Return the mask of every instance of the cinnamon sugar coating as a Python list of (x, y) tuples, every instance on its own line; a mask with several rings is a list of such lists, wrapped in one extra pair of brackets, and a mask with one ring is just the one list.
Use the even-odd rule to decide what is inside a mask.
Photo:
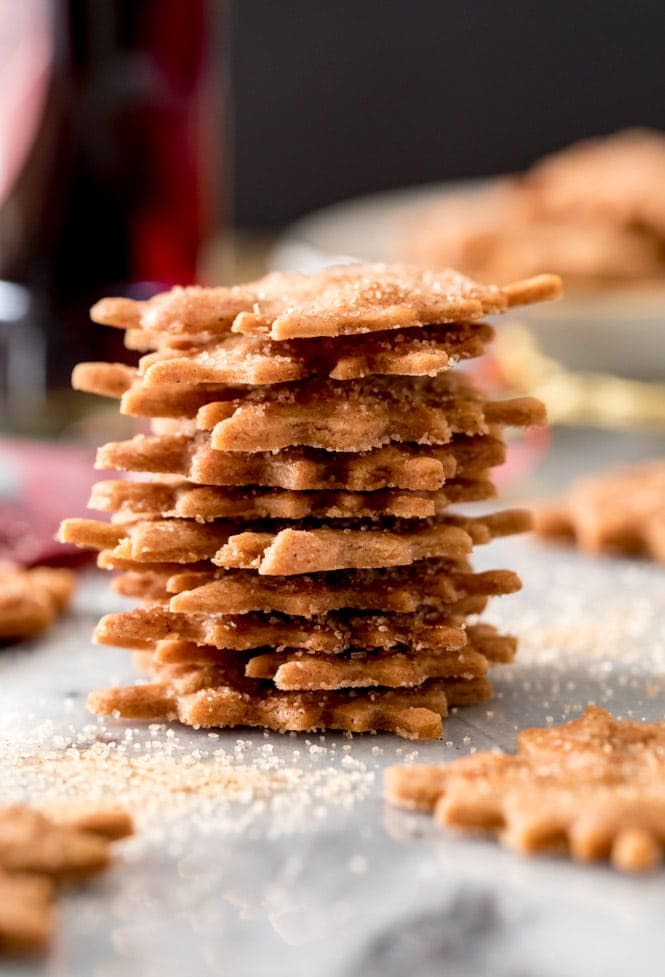
[(420, 327), (370, 335), (311, 340), (292, 340), (278, 343), (261, 336), (228, 335), (214, 338), (185, 350), (164, 344), (165, 340), (173, 342), (171, 334), (148, 334), (138, 331), (143, 338), (140, 349), (155, 349), (140, 360), (139, 367), (148, 385), (217, 383), (254, 385), (283, 383), (318, 376), (341, 380), (350, 380), (373, 375), (412, 376), (433, 376), (447, 369), (457, 361), (482, 355), (494, 332), (487, 323), (452, 323), (445, 325)]
[(454, 437), (450, 444), (442, 447), (394, 445), (361, 453), (330, 453), (317, 449), (293, 448), (267, 453), (220, 452), (211, 448), (209, 434), (201, 432), (193, 437), (178, 435), (138, 435), (126, 441), (109, 443), (98, 450), (96, 468), (180, 475), (197, 484), (239, 487), (251, 485), (287, 489), (292, 491), (337, 490), (368, 492), (389, 488), (420, 491), (437, 491), (449, 477), (471, 477), (505, 461), (505, 443), (493, 433), (478, 438)]
[(457, 321), (472, 321), (516, 305), (555, 298), (560, 294), (561, 282), (554, 276), (543, 276), (501, 288), (479, 284), (449, 269), (435, 274), (406, 266), (377, 264), (341, 266), (327, 269), (315, 275), (276, 272), (244, 285), (216, 288), (175, 288), (143, 302), (127, 299), (104, 299), (93, 307), (91, 314), (94, 321), (122, 328), (141, 328), (154, 332), (267, 334), (274, 340), (348, 335)]
[[(155, 641), (177, 639), (230, 651), (247, 651), (260, 648), (290, 648), (337, 654), (353, 648), (382, 649), (398, 648), (429, 652), (463, 647), (465, 642), (463, 623), (468, 607), (451, 606), (443, 608), (424, 608), (411, 613), (349, 612), (332, 612), (312, 618), (304, 618), (276, 613), (252, 612), (238, 615), (173, 612), (159, 607), (142, 608), (103, 617), (97, 627), (94, 636), (98, 643), (151, 651)], [(484, 631), (482, 639), (485, 648), (491, 644), (491, 637)], [(493, 659), (500, 660), (502, 650), (500, 646), (491, 653)]]
[(665, 841), (665, 724), (617, 720), (599, 707), (589, 706), (581, 718), (556, 727), (527, 729), (517, 735), (517, 754), (481, 753), (458, 760), (445, 767), (393, 767), (386, 773), (385, 790), (389, 802), (413, 809), (433, 811), (437, 822), (464, 830), (483, 830), (498, 835), (504, 844), (526, 855), (562, 845), (579, 861), (611, 860), (617, 868), (633, 872), (652, 868), (659, 862)]
[(110, 562), (153, 563), (189, 563), (208, 560), (223, 568), (256, 569), (260, 575), (283, 576), (340, 570), (399, 566), (433, 558), (463, 559), (473, 544), (486, 543), (494, 537), (523, 531), (531, 527), (530, 514), (523, 510), (508, 510), (492, 515), (474, 518), (449, 515), (417, 522), (415, 530), (397, 519), (380, 529), (354, 522), (333, 528), (314, 526), (300, 529), (290, 528), (250, 526), (243, 532), (234, 534), (235, 524), (231, 522), (200, 523), (193, 520), (152, 520), (111, 524), (87, 519), (64, 520), (58, 536), (62, 542), (109, 551)]
[(340, 491), (294, 491), (264, 488), (227, 488), (220, 486), (199, 486), (184, 482), (177, 483), (154, 480), (147, 482), (112, 480), (100, 482), (93, 486), (89, 507), (101, 511), (114, 513), (113, 521), (133, 521), (142, 517), (190, 518), (204, 523), (217, 519), (234, 519), (240, 522), (265, 519), (300, 520), (311, 518), (331, 520), (390, 517), (420, 519), (442, 514), (451, 503), (483, 500), (494, 496), (496, 491), (490, 479), (482, 471), (476, 478), (449, 479), (442, 490), (431, 492), (405, 491), (350, 492)]
[(628, 130), (598, 139), (585, 140), (542, 159), (521, 176), (497, 181), (475, 193), (442, 197), (421, 210), (405, 229), (397, 249), (403, 257), (424, 267), (439, 268), (451, 263), (481, 280), (507, 282), (519, 275), (535, 274), (547, 266), (573, 285), (598, 288), (629, 282), (660, 282), (665, 272), (665, 192), (662, 185), (665, 168), (665, 135), (645, 130)]
[(322, 693), (278, 691), (260, 680), (238, 677), (233, 668), (174, 666), (163, 666), (157, 670), (157, 681), (151, 684), (101, 690), (89, 696), (89, 707), (96, 713), (131, 719), (158, 720), (177, 719), (186, 725), (209, 727), (232, 726), (260, 726), (281, 732), (338, 729), (352, 732), (389, 731), (410, 739), (427, 739), (441, 737), (441, 718), (447, 714), (447, 706), (482, 701), (492, 693), (485, 678), (470, 679), (432, 680), (410, 689), (365, 691), (355, 690)]

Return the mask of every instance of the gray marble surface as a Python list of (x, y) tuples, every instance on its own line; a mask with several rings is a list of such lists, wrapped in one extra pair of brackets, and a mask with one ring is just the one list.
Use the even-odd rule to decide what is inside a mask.
[[(495, 745), (511, 750), (517, 728), (574, 717), (592, 700), (620, 715), (659, 720), (665, 717), (665, 588), (662, 568), (631, 561), (597, 560), (521, 539), (499, 541), (477, 552), (480, 567), (514, 567), (527, 583), (521, 594), (496, 601), (490, 619), (521, 636), (519, 662), (495, 671), (496, 699), (490, 704), (461, 710), (447, 720), (443, 742), (412, 744), (392, 737), (282, 736), (242, 731), (241, 766), (251, 770), (256, 764), (286, 779), (301, 777), (296, 789), (244, 797), (166, 798), (162, 811), (153, 802), (138, 812), (139, 836), (121, 845), (115, 869), (86, 889), (61, 898), (59, 935), (53, 951), (41, 964), (3, 964), (3, 973), (57, 977), (109, 977), (190, 975), (360, 977), (431, 977), (565, 977), (661, 975), (665, 948), (665, 872), (642, 878), (623, 877), (604, 866), (580, 868), (560, 858), (519, 859), (489, 840), (465, 839), (434, 829), (427, 818), (387, 808), (381, 798), (382, 770), (393, 762), (446, 760)], [(129, 653), (92, 646), (89, 635), (96, 618), (114, 605), (105, 580), (92, 575), (84, 583), (73, 614), (42, 640), (0, 657), (0, 780), (4, 797), (38, 796), (48, 782), (34, 756), (59, 756), (76, 741), (83, 752), (98, 742), (127, 742), (142, 756), (169, 735), (167, 727), (135, 729), (114, 721), (98, 724), (84, 709), (88, 690), (135, 676)], [(218, 738), (179, 728), (171, 734), (179, 757), (214, 764), (216, 750), (238, 756), (236, 732), (220, 732)], [(82, 790), (70, 782), (66, 764), (61, 772), (63, 794)], [(109, 788), (103, 799), (123, 802), (122, 792)]]

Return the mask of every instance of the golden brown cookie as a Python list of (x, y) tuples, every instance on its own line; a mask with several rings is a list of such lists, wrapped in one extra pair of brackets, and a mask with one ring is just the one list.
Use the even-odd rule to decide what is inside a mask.
[(272, 689), (270, 683), (234, 676), (233, 670), (216, 666), (163, 666), (158, 671), (158, 680), (152, 684), (102, 690), (92, 693), (88, 701), (93, 712), (130, 719), (161, 720), (177, 720), (191, 726), (260, 726), (281, 732), (338, 729), (352, 732), (389, 731), (411, 739), (437, 738), (441, 736), (441, 717), (446, 715), (448, 703), (461, 705), (485, 700), (492, 693), (486, 678), (433, 680), (411, 689), (317, 693), (284, 692)]
[(75, 366), (72, 376), (72, 387), (76, 390), (121, 400), (121, 412), (132, 416), (179, 418), (193, 417), (201, 407), (213, 401), (233, 396), (238, 389), (216, 384), (203, 384), (192, 386), (184, 386), (176, 383), (149, 388), (145, 386), (136, 368), (121, 363), (85, 362)]
[[(54, 821), (39, 812), (26, 807), (16, 805), (0, 809), (0, 868), (7, 872), (45, 875), (57, 881), (86, 878), (97, 873), (108, 866), (110, 859), (108, 819), (106, 812), (91, 813), (85, 816), (82, 822), (70, 824)], [(123, 823), (127, 829), (120, 836), (131, 833), (131, 824), (125, 819)], [(114, 830), (119, 822), (114, 812), (113, 817)]]
[(211, 448), (209, 434), (202, 432), (190, 438), (179, 434), (139, 435), (127, 441), (109, 443), (98, 450), (96, 468), (180, 475), (197, 484), (239, 487), (250, 485), (296, 490), (339, 490), (368, 492), (389, 488), (420, 491), (437, 491), (448, 478), (472, 476), (505, 461), (505, 444), (494, 433), (480, 437), (454, 437), (450, 444), (442, 447), (420, 447), (409, 445), (393, 445), (359, 454), (332, 453), (312, 448), (292, 448), (274, 452), (249, 454), (217, 451)]
[(361, 452), (393, 442), (414, 442), (426, 444), (446, 444), (454, 433), (474, 435), (487, 433), (482, 400), (463, 377), (463, 383), (454, 372), (433, 378), (410, 378), (400, 381), (393, 378), (374, 377), (356, 381), (317, 380), (268, 388), (256, 388), (245, 396), (229, 401), (210, 403), (198, 411), (196, 420), (198, 429), (211, 431), (211, 446), (218, 450), (255, 452), (276, 450), (301, 445), (333, 451)]
[(654, 460), (649, 462), (603, 472), (574, 483), (560, 504), (542, 508), (535, 513), (535, 529), (544, 538), (572, 540), (583, 550), (594, 554), (603, 553), (645, 556), (665, 564), (665, 460)]
[(347, 335), (460, 321), (471, 321), (516, 305), (556, 298), (562, 289), (557, 276), (545, 276), (501, 288), (481, 285), (451, 270), (435, 273), (397, 265), (349, 265), (329, 268), (317, 274), (273, 273), (257, 281), (228, 288), (176, 288), (146, 301), (117, 298), (104, 299), (93, 307), (91, 314), (94, 321), (122, 328), (143, 328), (152, 332), (265, 334), (276, 340)]
[(246, 673), (249, 677), (272, 680), (278, 689), (288, 691), (334, 691), (339, 689), (376, 687), (403, 688), (418, 686), (428, 679), (457, 678), (476, 678), (487, 672), (487, 659), (470, 649), (452, 655), (410, 656), (402, 654), (386, 652), (371, 657), (361, 652), (355, 657), (323, 659), (306, 653), (293, 652), (286, 657), (274, 652), (253, 657), (246, 666)]
[(265, 389), (256, 388), (254, 393), (237, 399), (207, 404), (198, 411), (196, 421), (198, 429), (211, 431), (210, 447), (222, 451), (254, 452), (273, 451), (300, 445), (338, 452), (362, 452), (396, 442), (409, 442), (425, 445), (447, 445), (455, 434), (472, 436), (488, 434), (492, 424), (519, 426), (543, 425), (545, 418), (542, 404), (531, 397), (490, 403), (476, 391), (465, 377), (447, 373), (434, 378), (414, 378), (398, 382), (381, 377), (349, 382), (323, 381)]
[[(246, 651), (261, 648), (292, 648), (325, 653), (340, 653), (351, 648), (386, 649), (399, 647), (416, 651), (460, 648), (465, 644), (464, 617), (483, 608), (482, 601), (474, 606), (470, 599), (442, 608), (422, 608), (412, 613), (332, 612), (313, 618), (292, 617), (276, 613), (265, 614), (253, 612), (236, 615), (175, 612), (162, 607), (149, 607), (103, 616), (93, 635), (98, 643), (141, 650), (152, 649), (157, 640), (178, 639), (232, 651)], [(491, 644), (493, 631), (477, 631), (490, 626), (475, 625), (468, 632), (487, 649)], [(504, 649), (499, 645), (490, 653), (493, 660), (500, 660)]]
[(581, 141), (540, 161), (529, 172), (525, 181), (541, 211), (547, 215), (566, 217), (570, 215), (610, 220), (615, 226), (645, 230), (661, 241), (665, 238), (665, 189), (663, 181), (665, 170), (665, 134), (645, 129), (628, 129), (609, 136)]
[(59, 540), (80, 546), (111, 550), (111, 556), (137, 563), (189, 563), (207, 560), (222, 568), (258, 569), (259, 574), (281, 576), (332, 570), (404, 565), (430, 558), (460, 559), (471, 550), (470, 535), (456, 525), (451, 525), (443, 518), (411, 532), (394, 533), (386, 530), (318, 529), (306, 530), (286, 529), (270, 532), (250, 530), (234, 535), (235, 524), (228, 522), (201, 524), (191, 520), (160, 520), (118, 524), (103, 523), (96, 520), (65, 520), (60, 528)]
[(47, 877), (13, 874), (0, 870), (0, 954), (29, 955), (44, 952), (52, 939), (55, 928), (55, 920), (53, 904), (53, 884)]
[[(176, 565), (135, 565), (113, 581), (112, 585), (119, 595), (141, 599), (151, 605), (171, 605), (179, 610), (200, 613), (247, 613), (253, 611), (272, 611), (309, 616), (349, 606), (362, 610), (412, 611), (418, 607), (461, 604), (469, 615), (483, 610), (488, 596), (515, 593), (522, 586), (516, 573), (506, 570), (491, 570), (476, 574), (446, 562), (434, 560), (414, 564), (412, 573), (409, 568), (361, 571), (344, 571), (340, 574), (323, 574), (310, 581), (306, 575), (287, 578), (265, 578), (246, 571), (219, 571), (197, 565), (184, 572)], [(103, 560), (100, 553), (100, 566), (113, 568), (115, 561)], [(356, 585), (364, 586), (362, 594)]]
[(134, 369), (121, 364), (83, 363), (76, 367), (72, 380), (74, 388), (121, 398), (120, 413), (153, 418), (196, 418), (196, 424), (185, 426), (211, 432), (210, 444), (213, 449), (255, 453), (302, 445), (338, 452), (361, 452), (394, 442), (413, 442), (421, 444), (448, 444), (453, 434), (486, 435), (492, 423), (520, 426), (540, 425), (546, 420), (542, 403), (530, 397), (488, 403), (464, 374), (447, 373), (433, 377), (373, 377), (348, 381), (319, 379), (243, 390), (224, 386), (164, 384), (148, 387)]
[(43, 567), (24, 569), (12, 564), (0, 564), (0, 641), (29, 639), (45, 631), (68, 606), (75, 588), (75, 575), (68, 570)]
[[(366, 640), (364, 649), (351, 647), (325, 652), (304, 648), (293, 649), (282, 648), (269, 652), (253, 649), (249, 661), (254, 662), (261, 658), (273, 669), (295, 656), (299, 661), (308, 655), (331, 663), (340, 658), (343, 663), (366, 659), (370, 661), (395, 657), (418, 661), (422, 658), (446, 657), (450, 660), (479, 662), (479, 657), (492, 664), (512, 661), (516, 651), (516, 638), (500, 634), (491, 625), (473, 625), (465, 629), (448, 622), (444, 614), (431, 619), (416, 615), (411, 618), (412, 630), (405, 623), (406, 615), (381, 618), (375, 614), (365, 619), (347, 620), (343, 625), (351, 639)], [(179, 638), (168, 638), (151, 642), (145, 640), (141, 651), (151, 655), (157, 664), (215, 665), (222, 664), (234, 651)], [(471, 657), (459, 656), (460, 651), (474, 653)], [(485, 668), (481, 668), (480, 674), (484, 674)], [(137, 631), (142, 627), (139, 621)]]
[[(298, 691), (327, 691), (348, 688), (382, 687), (403, 688), (417, 686), (430, 679), (445, 678), (477, 678), (487, 674), (488, 660), (480, 649), (470, 643), (458, 651), (446, 651), (432, 654), (385, 651), (370, 653), (355, 649), (343, 655), (331, 656), (313, 655), (303, 651), (271, 652), (253, 656), (246, 665), (245, 674), (250, 677), (272, 680), (278, 689)], [(506, 639), (506, 649), (515, 649), (514, 639)]]
[(140, 350), (156, 349), (141, 359), (139, 367), (148, 385), (213, 383), (261, 385), (303, 380), (316, 376), (347, 380), (373, 375), (412, 376), (432, 376), (447, 369), (458, 361), (482, 355), (494, 332), (486, 323), (451, 323), (368, 335), (315, 340), (294, 340), (277, 343), (262, 336), (229, 335), (189, 348), (172, 348), (174, 337), (169, 334), (147, 334), (139, 329), (128, 332), (125, 338), (135, 347), (134, 336), (138, 332)]
[(505, 845), (526, 854), (563, 846), (579, 861), (610, 859), (620, 870), (637, 871), (651, 868), (659, 862), (665, 841), (665, 723), (618, 721), (602, 709), (590, 705), (581, 718), (560, 726), (525, 730), (517, 736), (517, 754), (480, 753), (458, 760), (447, 766), (393, 767), (386, 773), (385, 790), (388, 801), (407, 808), (433, 811), (437, 822), (465, 830), (481, 830), (500, 835)]
[(117, 810), (91, 810), (66, 819), (50, 817), (24, 806), (15, 805), (0, 809), (0, 953), (23, 954), (39, 953), (47, 949), (54, 933), (54, 882), (82, 881), (108, 867), (110, 860), (110, 842), (130, 835), (133, 830), (131, 820), (125, 812)]
[(234, 519), (240, 522), (269, 519), (290, 520), (318, 519), (333, 520), (392, 517), (420, 519), (442, 514), (451, 503), (477, 501), (493, 497), (497, 490), (484, 472), (477, 477), (446, 480), (444, 488), (434, 492), (400, 491), (391, 490), (374, 492), (314, 491), (295, 492), (287, 490), (259, 488), (227, 488), (220, 486), (199, 486), (184, 482), (153, 481), (147, 482), (112, 480), (99, 482), (93, 487), (89, 508), (114, 513), (113, 521), (133, 521), (139, 518), (186, 518), (204, 522), (220, 519)]
[(418, 213), (403, 233), (399, 246), (400, 252), (423, 267), (440, 268), (452, 262), (480, 280), (504, 282), (513, 280), (516, 274), (533, 275), (544, 267), (555, 268), (565, 281), (589, 285), (599, 285), (631, 280), (661, 278), (665, 269), (661, 240), (637, 227), (615, 223), (609, 213), (586, 213), (584, 207), (566, 214), (546, 214), (531, 190), (530, 173), (524, 183), (507, 181), (464, 196), (437, 201)]
[(238, 572), (223, 572), (217, 575), (205, 571), (172, 574), (164, 583), (167, 596), (171, 593), (170, 606), (173, 611), (201, 613), (245, 613), (255, 611), (274, 611), (306, 617), (313, 617), (331, 611), (347, 608), (374, 611), (415, 612), (419, 607), (451, 605), (470, 596), (485, 597), (515, 592), (519, 587), (519, 578), (512, 571), (496, 570), (474, 573), (462, 563), (458, 566), (445, 560), (435, 559), (412, 564), (411, 568), (378, 568), (367, 570), (332, 572), (314, 576), (300, 575), (289, 578), (258, 578), (253, 574)]
[[(163, 603), (171, 601), (172, 609), (209, 613), (245, 613), (255, 611), (274, 611), (308, 617), (347, 607), (365, 610), (414, 611), (418, 606), (454, 602), (471, 592), (490, 594), (498, 587), (513, 586), (513, 576), (502, 576), (503, 571), (491, 571), (486, 575), (472, 574), (468, 562), (436, 559), (422, 562), (409, 568), (381, 568), (358, 570), (332, 571), (320, 574), (283, 577), (258, 576), (255, 571), (220, 570), (208, 564), (185, 568), (176, 564), (150, 565), (147, 575), (143, 571), (145, 564), (135, 564), (115, 581), (117, 591), (125, 596), (150, 597)], [(111, 558), (102, 560), (103, 568), (115, 568), (116, 561)]]
[(144, 563), (191, 563), (209, 560), (216, 566), (231, 569), (256, 569), (260, 575), (280, 577), (347, 569), (380, 568), (409, 565), (418, 561), (436, 559), (461, 560), (470, 551), (472, 544), (488, 543), (492, 538), (525, 531), (531, 527), (530, 513), (525, 510), (507, 510), (491, 515), (475, 518), (450, 515), (419, 521), (414, 530), (410, 521), (404, 526), (398, 519), (382, 529), (355, 523), (333, 528), (276, 528), (272, 530), (250, 527), (244, 532), (234, 534), (235, 523), (224, 521), (204, 524), (191, 520), (154, 520), (111, 524), (88, 519), (65, 520), (60, 527), (59, 538), (63, 542), (110, 551), (103, 565), (137, 569)]

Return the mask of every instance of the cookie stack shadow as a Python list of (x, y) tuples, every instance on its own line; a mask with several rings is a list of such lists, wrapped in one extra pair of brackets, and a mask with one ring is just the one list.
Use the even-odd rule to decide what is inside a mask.
[(144, 302), (106, 298), (93, 309), (94, 321), (125, 329), (125, 345), (142, 353), (138, 368), (106, 363), (82, 363), (74, 373), (74, 387), (119, 399), (122, 413), (151, 419), (151, 433), (101, 447), (96, 467), (144, 473), (143, 479), (102, 481), (94, 489), (90, 507), (111, 514), (111, 521), (66, 520), (60, 539), (99, 550), (99, 566), (120, 572), (113, 583), (118, 593), (141, 600), (140, 608), (103, 617), (95, 632), (97, 642), (135, 649), (151, 681), (92, 693), (88, 702), (93, 712), (132, 719), (177, 720), (192, 726), (258, 726), (278, 730), (391, 731), (412, 739), (440, 737), (447, 709), (489, 699), (488, 668), (514, 658), (516, 642), (476, 619), (492, 596), (516, 591), (521, 582), (511, 570), (473, 571), (472, 547), (530, 527), (529, 513), (513, 510), (472, 517), (451, 511), (451, 505), (493, 498), (492, 469), (505, 460), (504, 425), (525, 426), (544, 422), (543, 405), (529, 398), (489, 402), (456, 363), (482, 354), (494, 333), (482, 318), (514, 305), (556, 297), (559, 279), (543, 276), (503, 288), (479, 285), (452, 272), (436, 274), (389, 266), (349, 266), (310, 276), (277, 274), (236, 288), (176, 289)]

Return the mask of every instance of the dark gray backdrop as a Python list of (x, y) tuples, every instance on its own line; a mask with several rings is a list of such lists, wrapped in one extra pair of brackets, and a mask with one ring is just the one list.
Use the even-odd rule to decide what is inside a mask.
[(524, 167), (537, 156), (584, 135), (608, 132), (633, 123), (665, 128), (665, 0), (493, 0), (234, 0), (231, 67), (234, 117), (231, 157), (236, 222), (248, 226), (276, 226), (312, 209), (353, 194), (436, 179), (488, 174)]

